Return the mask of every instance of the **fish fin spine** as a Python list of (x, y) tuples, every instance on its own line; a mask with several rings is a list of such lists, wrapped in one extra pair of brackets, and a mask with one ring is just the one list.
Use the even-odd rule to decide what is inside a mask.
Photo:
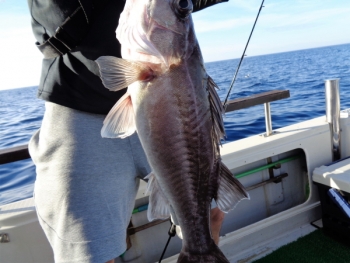
[(213, 138), (216, 144), (220, 143), (220, 140), (225, 138), (225, 133), (224, 124), (223, 120), (224, 108), (220, 99), (216, 91), (218, 88), (217, 84), (214, 81), (210, 76), (207, 76), (207, 84), (206, 84), (209, 97), (210, 108), (212, 116), (213, 124)]
[(165, 219), (170, 217), (170, 207), (169, 209), (170, 204), (159, 184), (154, 173), (150, 173), (145, 179), (148, 179), (148, 185), (146, 193), (149, 193), (149, 204), (148, 208), (147, 215), (149, 221), (152, 221), (156, 219)]
[(244, 186), (240, 183), (238, 179), (234, 178), (234, 177), (230, 170), (220, 161), (220, 170), (219, 183), (217, 192), (215, 200), (220, 210), (226, 213), (234, 209), (239, 202), (244, 199), (250, 199), (248, 192), (245, 190)]
[(96, 62), (98, 64), (102, 82), (104, 86), (108, 89), (112, 91), (117, 91), (125, 88), (137, 81), (151, 81), (156, 75), (154, 71), (147, 65), (141, 62), (136, 62), (116, 57), (110, 56), (102, 56), (97, 59)]

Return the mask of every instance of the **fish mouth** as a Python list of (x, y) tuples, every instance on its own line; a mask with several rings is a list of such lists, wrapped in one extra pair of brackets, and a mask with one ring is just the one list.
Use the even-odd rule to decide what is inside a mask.
[(172, 6), (174, 11), (178, 18), (183, 19), (185, 19), (192, 13), (193, 9), (193, 4), (191, 0), (174, 0)]

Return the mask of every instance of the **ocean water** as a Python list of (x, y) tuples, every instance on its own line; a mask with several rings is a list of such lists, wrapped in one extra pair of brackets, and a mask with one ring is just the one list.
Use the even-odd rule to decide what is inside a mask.
[[(290, 98), (271, 103), (272, 127), (275, 129), (320, 116), (325, 114), (324, 80), (338, 78), (340, 79), (340, 87), (341, 109), (350, 108), (350, 44), (341, 45), (244, 58), (232, 91), (230, 99), (234, 99), (272, 90), (290, 90)], [(40, 126), (44, 110), (44, 103), (36, 98), (36, 87), (27, 87), (18, 89), (0, 91), (0, 149), (27, 144), (31, 136)], [(20, 200), (32, 196), (33, 186), (35, 179), (35, 168), (30, 159), (8, 164), (0, 165), (0, 205)], [(226, 142), (232, 141), (265, 132), (264, 105), (259, 105), (242, 110), (226, 113), (224, 119), (227, 137)], [(206, 63), (207, 72), (214, 80), (220, 88), (218, 92), (221, 99), (224, 100), (239, 61), (239, 59)]]

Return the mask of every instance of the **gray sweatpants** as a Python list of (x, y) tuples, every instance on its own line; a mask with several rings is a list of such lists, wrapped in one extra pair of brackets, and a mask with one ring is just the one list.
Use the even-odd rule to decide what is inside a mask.
[(100, 132), (105, 116), (87, 113), (71, 109), (51, 103), (46, 103), (46, 109), (41, 128), (33, 136), (29, 144), (30, 153), (35, 164), (37, 174), (34, 191), (35, 201), (39, 221), (53, 249), (56, 263), (61, 262), (80, 262), (103, 263), (122, 254), (126, 248), (126, 231), (132, 212), (140, 178), (146, 176), (150, 171), (147, 160), (136, 134), (124, 139), (109, 139), (101, 138)]

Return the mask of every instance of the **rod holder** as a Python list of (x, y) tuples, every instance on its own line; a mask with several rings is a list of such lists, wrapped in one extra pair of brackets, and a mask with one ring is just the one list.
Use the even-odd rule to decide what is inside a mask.
[(265, 115), (266, 132), (266, 136), (270, 136), (272, 133), (272, 123), (271, 118), (270, 103), (268, 102), (266, 103), (264, 103)]
[(340, 107), (339, 84), (339, 79), (332, 79), (328, 80), (325, 80), (325, 87), (326, 109), (326, 120), (330, 126), (331, 135), (332, 149), (332, 155), (333, 161), (339, 160), (341, 158), (340, 151)]

